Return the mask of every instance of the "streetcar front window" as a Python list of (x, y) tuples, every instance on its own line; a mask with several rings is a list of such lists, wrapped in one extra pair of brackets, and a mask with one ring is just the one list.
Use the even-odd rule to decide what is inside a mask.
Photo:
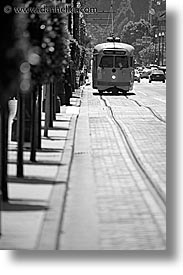
[(106, 68), (112, 68), (113, 66), (113, 56), (103, 56), (101, 59), (99, 66), (99, 67)]
[(115, 59), (115, 67), (118, 68), (128, 68), (128, 57), (126, 56), (116, 56)]

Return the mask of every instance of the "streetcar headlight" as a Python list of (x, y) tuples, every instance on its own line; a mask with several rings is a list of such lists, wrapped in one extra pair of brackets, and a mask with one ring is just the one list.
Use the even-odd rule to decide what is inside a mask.
[(114, 75), (112, 75), (112, 79), (116, 79), (116, 76)]

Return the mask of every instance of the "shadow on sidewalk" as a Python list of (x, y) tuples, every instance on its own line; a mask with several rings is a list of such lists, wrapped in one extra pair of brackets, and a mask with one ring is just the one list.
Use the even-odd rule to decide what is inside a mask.
[[(44, 165), (48, 166), (46, 165), (53, 166), (59, 166), (64, 165), (59, 162), (55, 161), (37, 161), (33, 162), (29, 160), (24, 160), (24, 165), (30, 165), (35, 166), (40, 165)], [(17, 160), (9, 159), (8, 162), (8, 164), (17, 164)]]
[[(49, 127), (48, 130), (53, 131), (57, 130), (61, 131), (65, 130), (63, 131), (67, 131), (70, 129), (67, 127)], [(44, 129), (44, 127), (41, 127), (41, 129)], [(47, 136), (46, 138), (48, 138)]]
[[(121, 93), (116, 94), (104, 92), (102, 95), (107, 96), (120, 96), (124, 97), (129, 96), (136, 95), (136, 94), (132, 92), (130, 93), (125, 94)], [(97, 92), (94, 92), (93, 95), (96, 96), (97, 94), (97, 96), (101, 95)]]
[[(12, 199), (8, 202), (3, 202), (2, 205), (2, 210), (5, 211), (9, 212), (9, 211), (13, 212), (20, 211), (33, 211), (48, 210), (48, 207), (43, 205), (26, 204), (25, 203), (25, 202), (29, 202), (29, 200), (12, 200)], [(13, 201), (17, 201), (17, 203), (13, 203)], [(30, 203), (33, 203), (33, 201), (30, 201)]]
[(41, 153), (45, 153), (43, 152), (48, 153), (61, 153), (59, 152), (63, 151), (63, 149), (59, 149), (47, 148), (43, 148), (41, 149), (37, 149), (37, 152)]
[[(41, 149), (37, 149), (37, 152), (42, 153), (61, 153), (59, 152), (63, 151), (63, 149), (59, 149), (47, 148), (43, 148)], [(8, 151), (17, 152), (17, 148), (10, 148), (12, 149), (8, 149)], [(30, 152), (30, 148), (26, 147), (22, 150), (24, 150), (24, 152)], [(66, 140), (68, 139), (64, 139), (62, 140)]]
[(62, 120), (64, 119), (56, 119), (55, 122), (70, 122), (70, 119), (66, 120), (68, 119)]
[(45, 137), (47, 138), (43, 137), (42, 139), (53, 140), (68, 140), (64, 137), (53, 136), (51, 137)]
[(20, 178), (13, 176), (9, 176), (8, 178), (8, 182), (14, 184), (12, 183), (18, 184), (16, 183), (21, 184), (50, 184), (54, 185), (59, 184), (64, 184), (67, 182), (63, 181), (56, 181), (53, 179), (49, 179), (34, 177), (26, 177), (26, 176), (22, 178)]
[(67, 127), (54, 127), (51, 129), (49, 130), (67, 130), (68, 132), (69, 128)]

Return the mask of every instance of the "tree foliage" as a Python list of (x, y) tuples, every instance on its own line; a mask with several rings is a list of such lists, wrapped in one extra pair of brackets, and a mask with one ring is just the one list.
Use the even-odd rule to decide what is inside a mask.
[(155, 46), (152, 42), (148, 47), (142, 49), (139, 53), (140, 58), (142, 61), (142, 63), (146, 65), (147, 64), (149, 64), (154, 63), (155, 57), (156, 59), (155, 54)]
[[(30, 40), (32, 44), (31, 55), (35, 57), (35, 62), (32, 63), (31, 70), (32, 78), (34, 82), (41, 83), (48, 82), (52, 79), (60, 77), (63, 71), (63, 69), (67, 64), (69, 60), (69, 35), (64, 22), (64, 18), (63, 14), (59, 13), (43, 13), (38, 14), (29, 14), (29, 23), (28, 28)], [(35, 1), (33, 2), (29, 1), (29, 6), (40, 5), (40, 1)], [(53, 1), (49, 1), (49, 6), (54, 8)], [(37, 63), (36, 60), (36, 55), (37, 57)]]
[(133, 21), (134, 17), (134, 13), (131, 6), (131, 1), (129, 0), (125, 1), (123, 1), (120, 3), (120, 7), (117, 10), (116, 14), (114, 18), (114, 35), (120, 37), (124, 26), (130, 21)]
[(150, 36), (152, 36), (152, 30), (149, 22), (148, 22), (143, 19), (141, 19), (141, 20), (137, 22), (129, 21), (124, 27), (122, 31), (121, 35), (123, 42), (131, 44), (133, 44), (136, 42), (136, 38), (137, 39), (143, 38), (141, 37), (145, 35)]
[[(18, 92), (21, 91), (25, 93), (31, 90), (31, 86), (49, 81), (54, 78), (59, 78), (63, 72), (64, 67), (66, 67), (69, 62), (70, 54), (69, 43), (70, 37), (64, 21), (64, 15), (60, 13), (47, 12), (43, 13), (36, 13), (26, 12), (14, 13), (13, 6), (27, 8), (34, 7), (40, 7), (40, 5), (45, 3), (45, 1), (24, 1), (26, 0), (8, 1), (4, 0), (0, 2), (1, 13), (1, 34), (0, 55), (1, 61), (0, 76), (0, 98), (2, 102)], [(3, 11), (7, 4), (12, 8), (12, 12), (6, 13)], [(53, 7), (55, 1), (47, 1), (46, 5), (49, 2), (50, 7)]]
[[(93, 41), (94, 44), (98, 44), (104, 42), (106, 42), (106, 38), (111, 35), (112, 29), (112, 13), (107, 13), (107, 15), (105, 14), (99, 13), (92, 16), (100, 18), (105, 18), (105, 20), (102, 20), (94, 21), (87, 25), (88, 30), (92, 37)], [(121, 33), (124, 26), (129, 21), (134, 19), (134, 13), (131, 7), (131, 1), (129, 0), (121, 0), (119, 1), (114, 1), (113, 5), (114, 15), (114, 35), (117, 36), (121, 36)], [(96, 6), (99, 11), (111, 12), (110, 5), (110, 1), (98, 1), (94, 3), (93, 2), (93, 6)], [(104, 27), (103, 24), (107, 24)]]
[(136, 40), (138, 39), (142, 39), (143, 36), (149, 36), (153, 38), (153, 31), (149, 22), (148, 22), (143, 19), (139, 20), (141, 21), (135, 22), (131, 21), (126, 24), (123, 28), (121, 38), (122, 36), (122, 42), (134, 45), (135, 49), (135, 56), (138, 61), (139, 61), (140, 57), (139, 53), (142, 49), (146, 47), (147, 46), (142, 44), (140, 45), (136, 45)]
[[(22, 67), (22, 74), (21, 71), (21, 64), (26, 61), (28, 48), (29, 48), (29, 42), (28, 38), (26, 34), (27, 23), (25, 14), (21, 14), (18, 16), (12, 12), (8, 13), (4, 12), (4, 8), (8, 5), (12, 5), (13, 1), (2, 0), (0, 3), (0, 10), (1, 14), (0, 19), (0, 30), (1, 34), (0, 53), (1, 66), (0, 67), (0, 104), (3, 105), (7, 101), (9, 97), (15, 96), (20, 86), (20, 81), (24, 74), (25, 70), (24, 71)], [(30, 75), (27, 75), (27, 81), (30, 81)]]
[(88, 34), (91, 36), (92, 42), (94, 45), (104, 42), (104, 40), (103, 39), (107, 37), (106, 29), (103, 29), (100, 25), (96, 24), (87, 23), (89, 24), (87, 26)]

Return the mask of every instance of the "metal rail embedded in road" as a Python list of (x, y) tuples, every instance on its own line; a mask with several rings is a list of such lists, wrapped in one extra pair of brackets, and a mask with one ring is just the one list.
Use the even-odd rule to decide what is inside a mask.
[(151, 177), (146, 170), (142, 162), (137, 155), (130, 141), (128, 136), (125, 131), (115, 117), (115, 116), (111, 107), (108, 103), (106, 99), (101, 95), (100, 98), (108, 109), (112, 119), (117, 127), (121, 136), (124, 138), (126, 147), (129, 155), (135, 165), (138, 169), (144, 176), (146, 178), (146, 182), (148, 186), (148, 188), (156, 201), (164, 213), (166, 212), (166, 198), (165, 194), (155, 183), (152, 179)]
[(150, 107), (141, 103), (134, 99), (132, 99), (127, 96), (126, 97), (127, 99), (132, 101), (136, 103), (139, 107), (143, 107), (150, 110), (153, 115), (159, 120), (164, 123), (166, 123), (166, 120), (163, 118), (162, 117), (158, 112), (154, 110)]

